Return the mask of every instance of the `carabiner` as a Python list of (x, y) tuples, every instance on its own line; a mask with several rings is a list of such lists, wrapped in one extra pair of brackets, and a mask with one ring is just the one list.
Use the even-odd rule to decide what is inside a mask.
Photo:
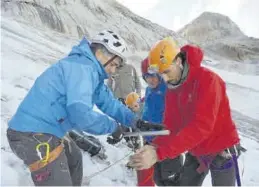
[[(50, 148), (50, 146), (48, 142), (42, 142), (44, 143), (40, 143), (36, 146), (36, 150), (38, 155), (42, 161), (43, 162), (47, 162), (49, 158)], [(40, 147), (42, 146), (46, 146), (46, 152), (45, 159), (43, 159), (42, 154), (41, 156)]]

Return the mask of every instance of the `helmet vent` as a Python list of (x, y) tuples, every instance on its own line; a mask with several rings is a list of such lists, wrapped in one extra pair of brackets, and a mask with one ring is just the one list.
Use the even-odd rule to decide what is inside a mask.
[(112, 44), (116, 47), (122, 46), (120, 45), (123, 45), (119, 42), (117, 42)]
[(107, 43), (110, 41), (107, 39), (103, 39), (104, 42)]
[(113, 33), (113, 37), (118, 40), (119, 40), (118, 36), (114, 34)]

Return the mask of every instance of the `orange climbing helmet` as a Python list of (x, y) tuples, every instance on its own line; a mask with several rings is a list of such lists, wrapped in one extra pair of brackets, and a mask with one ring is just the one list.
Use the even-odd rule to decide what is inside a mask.
[(170, 38), (165, 38), (165, 39), (158, 41), (151, 49), (149, 53), (149, 72), (153, 72), (162, 73), (171, 65), (176, 56), (180, 51), (180, 49), (174, 40)]
[(135, 92), (130, 92), (132, 93), (128, 94), (125, 100), (125, 102), (127, 106), (131, 106), (135, 103), (140, 101), (140, 96)]

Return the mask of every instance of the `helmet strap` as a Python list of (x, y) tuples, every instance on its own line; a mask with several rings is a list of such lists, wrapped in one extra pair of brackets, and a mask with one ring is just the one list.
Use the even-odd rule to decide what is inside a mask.
[(107, 61), (103, 66), (104, 68), (108, 65), (117, 57), (119, 56), (115, 55)]

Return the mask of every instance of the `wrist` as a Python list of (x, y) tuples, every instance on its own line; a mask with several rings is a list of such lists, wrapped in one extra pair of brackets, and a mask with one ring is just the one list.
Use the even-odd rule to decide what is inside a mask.
[(156, 144), (150, 143), (150, 147), (151, 145), (153, 147), (155, 152), (156, 152), (156, 158), (157, 162), (159, 162), (163, 159), (161, 158), (159, 152), (160, 154), (160, 149), (159, 148)]

